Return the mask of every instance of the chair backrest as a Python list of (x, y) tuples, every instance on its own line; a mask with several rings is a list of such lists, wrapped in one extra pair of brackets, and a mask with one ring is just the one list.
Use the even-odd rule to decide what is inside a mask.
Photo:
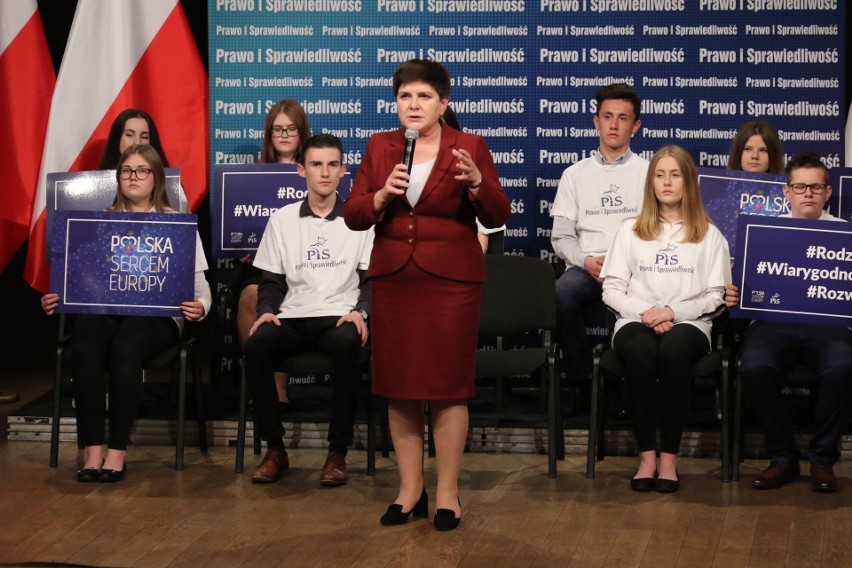
[(606, 332), (597, 335), (596, 343), (610, 346), (613, 329), (618, 315), (601, 300), (588, 305), (584, 308), (583, 315), (583, 319), (587, 327), (591, 326), (602, 327)]
[(553, 330), (556, 326), (555, 274), (550, 264), (543, 260), (532, 257), (509, 255), (486, 255), (487, 281), (484, 283), (481, 300), (479, 334), (486, 336), (504, 336), (515, 335), (534, 330)]

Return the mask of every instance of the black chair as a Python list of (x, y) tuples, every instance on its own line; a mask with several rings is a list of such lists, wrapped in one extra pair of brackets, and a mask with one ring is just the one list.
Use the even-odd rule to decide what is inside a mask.
[(487, 235), (489, 239), (487, 249), (485, 253), (487, 255), (500, 255), (504, 254), (505, 230), (501, 230)]
[[(727, 326), (727, 318), (719, 316), (725, 311), (723, 307), (715, 312), (711, 337), (714, 343), (714, 350), (699, 359), (691, 368), (691, 380), (695, 383), (721, 384), (721, 417), (722, 422), (721, 443), (722, 481), (730, 481), (730, 436), (731, 396), (729, 390), (729, 370), (730, 353), (726, 350)], [(605, 382), (607, 378), (620, 379), (624, 377), (624, 365), (617, 353), (611, 348), (611, 331), (609, 336), (595, 347), (592, 383), (587, 455), (586, 478), (594, 479), (596, 460), (604, 460), (605, 432)], [(603, 302), (588, 307), (586, 311), (586, 319), (607, 317), (608, 327), (612, 331), (615, 321), (615, 314), (610, 311)], [(721, 383), (717, 381), (721, 373)]]
[[(736, 482), (739, 478), (739, 467), (742, 460), (742, 449), (744, 438), (743, 418), (744, 418), (742, 379), (737, 373), (733, 373), (737, 378), (734, 388), (734, 423), (731, 446), (730, 469), (730, 479)], [(803, 364), (797, 364), (784, 375), (782, 383), (785, 387), (795, 390), (810, 392), (813, 388), (818, 388), (819, 382), (819, 375)], [(729, 380), (733, 380), (732, 376)]]
[(530, 332), (539, 333), (540, 345), (520, 349), (504, 349), (500, 340), (496, 350), (481, 350), (477, 352), (476, 377), (508, 377), (540, 373), (548, 395), (547, 413), (548, 437), (548, 477), (556, 478), (556, 460), (564, 458), (564, 438), (560, 394), (560, 382), (556, 367), (557, 346), (552, 338), (556, 328), (555, 274), (549, 263), (533, 257), (506, 255), (486, 255), (487, 280), (483, 287), (480, 312), (479, 337), (501, 339)]
[[(192, 379), (195, 387), (198, 435), (200, 450), (206, 453), (208, 449), (206, 427), (203, 408), (200, 362), (195, 354), (196, 338), (185, 332), (183, 338), (175, 345), (167, 349), (145, 364), (143, 372), (172, 365), (173, 373), (173, 381), (176, 381), (178, 392), (175, 470), (182, 470), (184, 466), (185, 424), (186, 389), (187, 368), (191, 368)], [(71, 336), (65, 329), (65, 315), (61, 313), (56, 356), (56, 365), (54, 389), (53, 414), (51, 428), (50, 467), (57, 467), (58, 461), (59, 439), (63, 368), (69, 364), (73, 355), (70, 342)]]
[[(277, 370), (294, 375), (317, 374), (334, 374), (334, 361), (324, 353), (317, 351), (309, 351), (283, 359)], [(244, 459), (247, 418), (248, 396), (244, 361), (242, 364), (238, 424), (237, 445), (235, 465), (235, 473), (242, 473), (244, 468)], [(376, 398), (370, 393), (369, 380), (361, 389), (366, 388), (369, 395), (369, 401), (367, 407), (367, 475), (371, 476), (375, 475), (376, 427), (376, 414), (375, 410)], [(382, 457), (389, 457), (389, 439), (386, 418), (382, 424)], [(253, 446), (255, 455), (261, 455), (261, 442), (255, 428)], [(364, 373), (369, 379), (369, 350), (363, 349), (364, 359), (363, 363)], [(386, 412), (382, 415), (387, 416)]]

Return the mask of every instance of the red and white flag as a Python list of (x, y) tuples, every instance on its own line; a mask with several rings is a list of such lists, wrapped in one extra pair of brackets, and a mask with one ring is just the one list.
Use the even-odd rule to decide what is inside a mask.
[(79, 0), (55, 87), (31, 225), (28, 253), (24, 276), (31, 286), (42, 292), (48, 291), (49, 271), (46, 263), (45, 220), (46, 173), (96, 169), (113, 119), (125, 108), (139, 108), (148, 112), (156, 123), (170, 166), (180, 168), (182, 184), (191, 208), (196, 209), (206, 195), (208, 150), (208, 103), (206, 74), (179, 0)]
[(55, 76), (36, 0), (0, 0), (0, 175), (2, 175), (0, 217), (0, 273), (28, 237), (48, 117)]

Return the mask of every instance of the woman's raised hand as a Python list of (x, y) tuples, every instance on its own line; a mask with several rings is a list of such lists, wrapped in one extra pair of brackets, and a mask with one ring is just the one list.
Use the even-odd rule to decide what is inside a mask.
[(378, 213), (384, 210), (387, 206), (396, 196), (404, 194), (409, 184), (409, 176), (407, 172), (407, 166), (401, 163), (396, 165), (388, 177), (385, 184), (374, 196), (374, 212)]

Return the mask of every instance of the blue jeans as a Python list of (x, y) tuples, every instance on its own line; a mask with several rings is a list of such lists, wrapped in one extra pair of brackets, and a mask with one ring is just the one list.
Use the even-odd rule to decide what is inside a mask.
[(781, 392), (783, 376), (797, 363), (802, 363), (815, 372), (820, 378), (814, 415), (814, 434), (808, 446), (807, 458), (813, 463), (821, 465), (833, 465), (839, 457), (838, 444), (846, 419), (852, 387), (852, 334), (847, 328), (757, 321), (747, 330), (741, 356), (740, 371), (745, 394), (762, 421), (766, 437), (766, 446), (772, 461), (787, 462), (800, 460), (800, 451), (795, 445), (789, 410)]
[(585, 269), (577, 267), (569, 267), (559, 278), (556, 283), (557, 317), (560, 344), (563, 354), (565, 371), (569, 380), (586, 380), (592, 375), (592, 350), (586, 334), (586, 323), (583, 316), (584, 308), (602, 300), (602, 286), (594, 280)]

